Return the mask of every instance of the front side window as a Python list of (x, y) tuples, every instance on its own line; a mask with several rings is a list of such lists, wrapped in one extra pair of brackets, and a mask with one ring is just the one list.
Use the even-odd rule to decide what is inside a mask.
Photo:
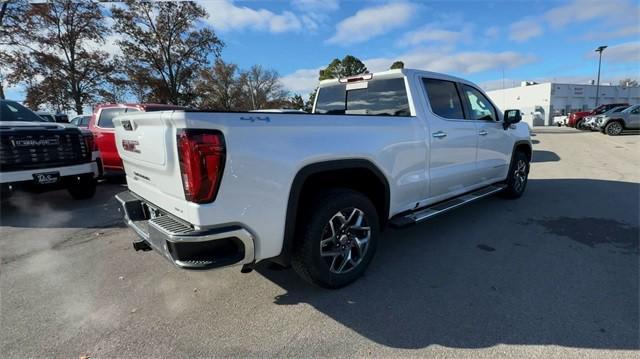
[(132, 108), (106, 108), (101, 111), (100, 116), (98, 122), (98, 127), (107, 128), (114, 128), (113, 119), (116, 117), (126, 113), (139, 112), (139, 110)]
[(454, 82), (443, 80), (425, 78), (423, 81), (432, 110), (438, 116), (448, 119), (463, 119), (465, 118), (463, 109), (459, 95)]
[(496, 111), (493, 105), (489, 101), (481, 92), (474, 88), (470, 86), (462, 84), (462, 86), (465, 97), (469, 106), (470, 112), (470, 117), (472, 120), (497, 121), (498, 119)]
[(2, 101), (0, 104), (0, 121), (16, 121), (39, 122), (45, 122), (42, 118), (27, 108), (23, 106), (18, 103), (11, 101)]
[(371, 80), (366, 82), (366, 87), (357, 89), (347, 90), (347, 84), (341, 84), (323, 87), (318, 90), (318, 98), (316, 104), (315, 113), (324, 114), (354, 114), (369, 115), (392, 116), (411, 116), (409, 106), (404, 80), (403, 78), (395, 78), (393, 79)]

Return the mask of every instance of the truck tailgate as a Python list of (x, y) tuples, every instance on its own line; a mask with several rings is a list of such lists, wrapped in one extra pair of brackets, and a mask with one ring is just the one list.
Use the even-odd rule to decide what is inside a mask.
[(178, 213), (182, 212), (187, 204), (184, 197), (176, 146), (176, 127), (171, 119), (172, 110), (164, 112), (151, 112), (120, 116), (114, 120), (116, 147), (124, 165), (129, 187), (143, 196), (151, 192), (155, 193), (153, 197), (161, 201), (165, 198), (173, 203), (156, 203), (164, 208), (175, 208), (177, 203), (181, 203), (178, 207)]

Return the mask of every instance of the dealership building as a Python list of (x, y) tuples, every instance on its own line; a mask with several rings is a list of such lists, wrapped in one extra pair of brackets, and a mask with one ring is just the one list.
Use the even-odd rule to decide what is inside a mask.
[[(520, 87), (506, 88), (487, 92), (492, 101), (502, 110), (511, 109), (518, 109), (522, 111), (523, 121), (532, 126), (552, 125), (554, 116), (565, 116), (569, 113), (579, 111), (587, 111), (595, 108), (596, 84), (565, 84), (548, 82), (544, 83), (537, 83), (529, 81), (523, 81)], [(617, 103), (627, 103), (631, 105), (640, 104), (640, 87), (629, 87), (617, 85), (600, 84), (598, 104)]]

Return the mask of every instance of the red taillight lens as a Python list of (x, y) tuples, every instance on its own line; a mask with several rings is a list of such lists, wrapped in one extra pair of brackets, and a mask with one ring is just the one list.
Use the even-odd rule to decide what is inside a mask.
[(177, 139), (178, 153), (184, 191), (186, 200), (195, 203), (208, 203), (213, 201), (217, 194), (223, 171), (225, 160), (225, 148), (223, 135), (219, 131), (197, 130), (185, 129), (178, 132)]
[(83, 137), (88, 150), (91, 152), (96, 151), (98, 151), (93, 134), (91, 133), (86, 133), (82, 135), (84, 136)]

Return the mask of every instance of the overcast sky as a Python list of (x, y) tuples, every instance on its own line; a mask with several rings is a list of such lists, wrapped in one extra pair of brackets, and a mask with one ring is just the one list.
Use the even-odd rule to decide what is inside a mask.
[[(223, 60), (237, 63), (242, 69), (257, 64), (276, 69), (282, 75), (285, 86), (291, 91), (306, 94), (316, 85), (319, 69), (335, 58), (351, 54), (363, 60), (370, 71), (386, 70), (394, 60), (404, 61), (407, 67), (449, 73), (472, 80), (485, 88), (500, 88), (504, 82), (508, 87), (522, 80), (551, 80), (583, 83), (596, 77), (597, 59), (594, 49), (600, 45), (608, 45), (603, 57), (602, 81), (616, 81), (625, 77), (640, 78), (640, 6), (637, 1), (617, 0), (585, 1), (359, 1), (315, 0), (247, 1), (213, 0), (200, 2), (211, 15), (201, 26), (211, 26), (226, 45), (222, 53)], [(8, 95), (20, 100), (23, 96), (19, 89), (13, 89)], [(112, 45), (118, 34), (114, 34), (105, 48), (116, 49)]]

